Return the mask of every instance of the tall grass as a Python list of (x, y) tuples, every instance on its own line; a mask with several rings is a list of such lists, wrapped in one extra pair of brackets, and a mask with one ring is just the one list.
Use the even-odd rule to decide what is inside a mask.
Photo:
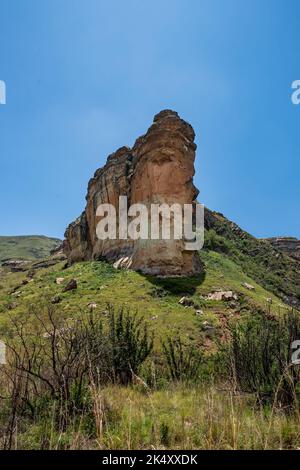
[(200, 386), (188, 387), (181, 383), (171, 385), (165, 390), (145, 392), (133, 385), (126, 387), (118, 385), (111, 385), (97, 391), (97, 395), (93, 396), (94, 410), (89, 422), (84, 414), (70, 421), (68, 428), (64, 430), (55, 428), (54, 412), (47, 420), (33, 422), (25, 430), (19, 429), (14, 436), (13, 447), (21, 449), (181, 449), (297, 449), (300, 445), (299, 420), (293, 415), (278, 412), (274, 413), (263, 406), (258, 406), (252, 396), (221, 391), (216, 386), (206, 387)]
[(300, 330), (300, 321), (294, 312), (279, 320), (255, 315), (246, 321), (240, 321), (231, 331), (231, 343), (211, 361), (214, 369), (208, 374), (211, 366), (206, 355), (178, 338), (163, 339), (161, 350), (153, 352), (153, 338), (142, 320), (122, 309), (116, 311), (110, 306), (105, 322), (102, 314), (78, 316), (68, 323), (64, 322), (52, 306), (47, 312), (30, 312), (30, 318), (19, 320), (11, 331), (8, 365), (1, 367), (0, 386), (0, 447), (6, 449), (278, 449), (300, 448), (300, 418), (298, 402), (298, 370), (290, 367), (290, 342), (298, 337)]

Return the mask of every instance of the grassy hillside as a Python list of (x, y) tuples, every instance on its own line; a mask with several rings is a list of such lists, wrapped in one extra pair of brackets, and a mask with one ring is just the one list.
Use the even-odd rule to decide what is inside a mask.
[(300, 307), (300, 261), (292, 258), (279, 251), (275, 248), (266, 240), (259, 240), (244, 231), (234, 223), (225, 218), (222, 214), (206, 210), (206, 246), (207, 248), (218, 252), (232, 260), (248, 275), (267, 290), (273, 292), (285, 302), (299, 309)]
[(43, 236), (0, 236), (0, 262), (9, 259), (36, 260), (45, 258), (49, 256), (51, 250), (59, 244), (61, 240), (54, 238), (50, 238)]
[[(0, 338), (11, 338), (11, 321), (21, 325), (28, 311), (32, 321), (32, 339), (35, 344), (41, 336), (36, 330), (36, 318), (46, 319), (45, 310), (52, 298), (59, 298), (59, 303), (52, 306), (63, 328), (82, 316), (87, 318), (93, 302), (95, 316), (106, 322), (108, 304), (128, 307), (133, 315), (143, 316), (151, 332), (155, 334), (153, 355), (140, 372), (142, 378), (127, 386), (116, 384), (103, 385), (99, 390), (93, 383), (83, 393), (83, 405), (76, 405), (76, 412), (71, 412), (65, 424), (56, 416), (62, 406), (44, 392), (30, 403), (35, 411), (33, 415), (26, 411), (18, 419), (18, 426), (13, 428), (12, 444), (7, 444), (7, 436), (1, 445), (9, 445), (21, 449), (176, 449), (237, 449), (298, 448), (300, 444), (298, 429), (298, 418), (292, 414), (276, 413), (257, 405), (255, 395), (233, 392), (226, 380), (228, 373), (225, 364), (219, 362), (217, 350), (229, 340), (228, 325), (263, 311), (270, 315), (281, 315), (287, 308), (277, 296), (266, 290), (244, 273), (241, 267), (229, 257), (214, 250), (205, 249), (200, 255), (206, 266), (206, 275), (191, 279), (157, 279), (131, 271), (117, 270), (105, 262), (82, 262), (66, 268), (63, 262), (40, 269), (17, 273), (0, 272)], [(203, 352), (209, 362), (204, 366), (199, 383), (172, 382), (168, 377), (163, 360), (162, 341), (180, 336), (185, 344)], [(237, 299), (228, 301), (210, 300), (206, 296), (218, 289), (231, 290), (237, 295)], [(0, 423), (9, 423), (7, 401), (5, 401), (0, 416)], [(62, 291), (71, 279), (77, 279), (78, 288), (68, 292)], [(183, 306), (179, 302), (183, 295), (194, 302), (194, 306)], [(254, 286), (254, 291), (243, 286), (245, 282)], [(6, 390), (7, 381), (1, 382), (0, 386)], [(63, 278), (61, 285), (55, 282), (58, 278)], [(195, 382), (199, 380), (194, 372)]]
[[(286, 307), (278, 297), (265, 289), (244, 273), (239, 265), (229, 258), (212, 250), (205, 250), (200, 255), (206, 266), (206, 275), (194, 278), (160, 279), (125, 270), (116, 270), (110, 265), (104, 262), (81, 262), (64, 270), (64, 263), (59, 263), (51, 267), (37, 270), (32, 278), (28, 278), (28, 273), (32, 274), (31, 271), (19, 273), (0, 274), (0, 325), (4, 326), (10, 319), (27, 311), (32, 306), (39, 306), (59, 295), (59, 302), (56, 307), (64, 318), (68, 318), (82, 311), (88, 312), (90, 302), (97, 305), (96, 311), (103, 312), (109, 303), (118, 307), (124, 306), (144, 317), (149, 324), (150, 328), (159, 332), (159, 337), (171, 334), (179, 333), (188, 341), (195, 341), (210, 348), (224, 336), (224, 330), (229, 320), (248, 312), (260, 310), (268, 311), (271, 305), (266, 299), (272, 299), (272, 311), (278, 312)], [(237, 295), (237, 300), (230, 301), (208, 300), (207, 295), (219, 289), (234, 291)], [(71, 279), (77, 279), (78, 289), (63, 293), (63, 289)], [(202, 328), (204, 321), (215, 327), (213, 334), (208, 336)], [(178, 303), (183, 296), (194, 302), (194, 306), (185, 306)], [(243, 283), (251, 284), (255, 289), (251, 291), (244, 287)], [(56, 284), (56, 278), (64, 278), (61, 285)], [(213, 335), (215, 341), (210, 340)]]
[[(59, 259), (48, 258), (41, 263), (32, 260), (23, 272), (11, 272), (7, 269), (0, 269), (0, 338), (9, 344), (10, 357), (16, 357), (0, 373), (0, 395), (11, 399), (0, 399), (0, 448), (39, 449), (260, 449), (295, 449), (300, 447), (298, 385), (288, 397), (286, 410), (279, 398), (281, 392), (289, 392), (289, 381), (274, 382), (276, 367), (277, 347), (287, 347), (289, 362), (291, 340), (277, 328), (290, 308), (287, 303), (294, 305), (299, 301), (299, 265), (264, 242), (258, 241), (218, 214), (206, 212), (206, 242), (200, 256), (205, 266), (205, 274), (192, 278), (157, 278), (126, 270), (116, 270), (105, 261), (83, 262), (69, 266)], [(130, 351), (137, 355), (145, 348), (144, 323), (148, 329), (149, 338), (154, 335), (153, 348), (128, 382), (122, 382), (122, 375), (128, 365), (122, 358)], [(129, 311), (132, 319), (143, 318), (142, 331), (133, 323), (135, 339), (127, 333), (131, 328), (125, 317), (119, 322), (118, 312), (122, 308)], [(82, 360), (75, 359), (92, 345), (88, 355), (88, 368), (84, 372)], [(300, 323), (297, 310), (293, 327), (296, 340), (300, 333)], [(228, 292), (230, 299), (218, 300), (215, 294), (220, 291)], [(77, 289), (64, 291), (70, 280), (77, 280)], [(98, 367), (108, 367), (97, 385)], [(114, 373), (109, 372), (111, 353), (114, 360)], [(90, 366), (91, 355), (95, 351), (97, 361)], [(123, 334), (122, 341), (114, 341), (117, 333)], [(232, 356), (232, 344), (234, 336), (236, 356)], [(242, 365), (235, 369), (233, 357)], [(87, 329), (80, 330), (82, 319)], [(28, 367), (32, 368), (33, 375), (27, 375)], [(243, 325), (235, 337), (233, 331)], [(175, 368), (180, 377), (171, 375)], [(21, 336), (27, 328), (27, 337)]]
[[(64, 261), (45, 268), (32, 270), (29, 264), (27, 271), (20, 273), (0, 273), (0, 325), (4, 326), (8, 320), (27, 311), (33, 306), (49, 303), (57, 296), (59, 300), (55, 306), (63, 317), (68, 318), (90, 309), (89, 304), (96, 304), (95, 311), (104, 312), (109, 303), (117, 307), (125, 307), (145, 318), (151, 329), (159, 331), (159, 336), (180, 334), (188, 341), (194, 341), (211, 349), (226, 337), (226, 329), (229, 322), (240, 317), (244, 313), (263, 311), (277, 315), (288, 308), (284, 300), (298, 301), (300, 278), (297, 262), (278, 252), (268, 242), (262, 242), (247, 234), (234, 224), (218, 214), (206, 211), (206, 240), (204, 249), (200, 252), (200, 256), (205, 265), (205, 274), (194, 278), (179, 278), (171, 279), (157, 278), (126, 270), (116, 270), (109, 264), (103, 261), (78, 263), (66, 268)], [(209, 294), (218, 290), (233, 291), (237, 298), (230, 301), (208, 299)], [(62, 292), (70, 279), (76, 279), (78, 288), (68, 292)], [(38, 237), (44, 249), (46, 244), (49, 250), (57, 241), (43, 237)], [(26, 237), (18, 246), (32, 246), (35, 237)], [(183, 296), (194, 305), (186, 306), (179, 303)], [(205, 322), (214, 328), (208, 335), (203, 327)], [(56, 282), (56, 278), (63, 278), (60, 286)], [(245, 284), (253, 286), (252, 290), (246, 289)]]

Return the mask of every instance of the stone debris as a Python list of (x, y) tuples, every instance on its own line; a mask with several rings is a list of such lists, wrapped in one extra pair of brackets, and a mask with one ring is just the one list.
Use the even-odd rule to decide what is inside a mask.
[(202, 316), (204, 312), (202, 311), (204, 310), (196, 310), (195, 314), (196, 312), (196, 316)]
[(88, 303), (87, 307), (88, 305), (88, 307), (91, 311), (97, 309), (97, 303), (93, 302), (89, 302), (91, 303)]
[(246, 282), (244, 282), (243, 281), (242, 286), (251, 291), (255, 291), (255, 287), (250, 284)]
[(75, 279), (71, 279), (67, 284), (65, 288), (64, 287), (63, 292), (67, 292), (72, 290), (76, 290), (78, 286), (77, 285), (77, 281)]
[(56, 295), (58, 296), (54, 296), (51, 300), (52, 305), (53, 304), (57, 304), (60, 303), (61, 299), (60, 296)]
[(224, 300), (227, 301), (237, 300), (238, 298), (237, 294), (232, 291), (218, 291), (208, 294), (207, 299), (208, 300), (213, 300), (220, 301)]

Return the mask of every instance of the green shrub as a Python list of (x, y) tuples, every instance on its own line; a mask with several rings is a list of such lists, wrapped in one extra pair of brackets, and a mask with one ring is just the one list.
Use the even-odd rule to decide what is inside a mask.
[(114, 380), (123, 384), (127, 384), (132, 381), (132, 377), (138, 373), (140, 367), (152, 351), (153, 347), (153, 336), (149, 335), (147, 327), (143, 320), (132, 316), (121, 308), (116, 315), (112, 308), (109, 314), (109, 353)]
[(175, 381), (179, 381), (196, 382), (199, 378), (200, 367), (203, 363), (203, 355), (192, 345), (185, 345), (180, 338), (173, 338), (175, 339), (168, 338), (162, 345), (168, 371), (170, 378)]
[(204, 247), (205, 249), (227, 254), (230, 252), (230, 248), (232, 248), (229, 241), (224, 238), (216, 233), (215, 230), (212, 229), (205, 232), (205, 243)]
[[(90, 413), (92, 407), (91, 390), (108, 383), (119, 383), (125, 385), (130, 383), (153, 348), (153, 337), (149, 335), (146, 324), (139, 318), (122, 309), (116, 312), (110, 305), (106, 323), (97, 314), (83, 315), (65, 322), (59, 312), (49, 305), (45, 314), (32, 310), (26, 319), (14, 321), (14, 328), (11, 333), (13, 338), (8, 345), (8, 363), (1, 369), (6, 379), (1, 385), (2, 401), (2, 409), (7, 409), (9, 417), (7, 421), (3, 447), (10, 449), (17, 422), (20, 418), (33, 421), (38, 417), (48, 416), (50, 406), (56, 410), (55, 427), (64, 431), (75, 416)], [(35, 326), (32, 325), (31, 317), (35, 316)]]
[(279, 320), (269, 318), (264, 315), (257, 316), (249, 320), (240, 322), (232, 328), (232, 342), (230, 348), (230, 357), (229, 361), (233, 378), (240, 389), (245, 392), (256, 393), (261, 400), (274, 401), (280, 406), (287, 407), (295, 406), (297, 402), (297, 392), (299, 377), (299, 371), (296, 365), (291, 364), (291, 346), (293, 341), (300, 338), (300, 316), (295, 312), (291, 311)]

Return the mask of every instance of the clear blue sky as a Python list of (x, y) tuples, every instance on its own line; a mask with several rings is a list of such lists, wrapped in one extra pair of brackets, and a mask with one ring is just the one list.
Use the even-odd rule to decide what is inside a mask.
[(165, 108), (174, 109), (195, 128), (198, 146), (195, 183), (201, 192), (200, 199), (207, 207), (220, 211), (256, 236), (291, 235), (300, 237), (300, 167), (299, 154), (300, 108), (291, 103), (291, 82), (300, 78), (300, 2), (296, 0), (70, 0), (0, 0), (0, 78), (7, 84), (7, 104), (0, 107), (0, 235), (43, 234), (62, 237), (66, 225), (80, 214), (84, 207), (87, 182), (97, 168), (104, 164), (107, 155), (122, 145), (131, 145), (150, 125), (154, 114)]

